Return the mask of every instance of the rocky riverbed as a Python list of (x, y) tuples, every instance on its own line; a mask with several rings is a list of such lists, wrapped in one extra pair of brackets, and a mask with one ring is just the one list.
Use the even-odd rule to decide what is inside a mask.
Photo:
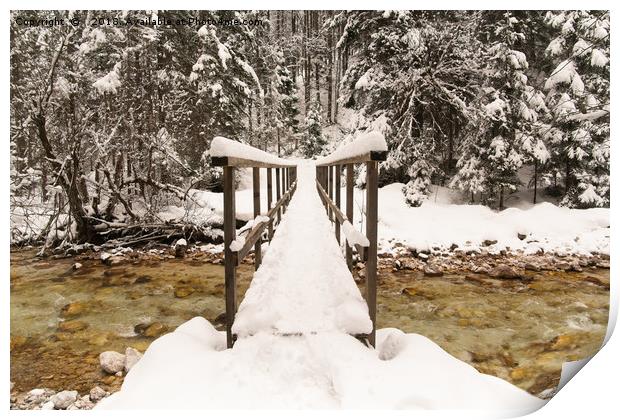
[[(224, 305), (222, 248), (206, 246), (186, 249), (159, 247), (149, 251), (124, 249), (104, 253), (87, 251), (78, 255), (38, 258), (34, 249), (11, 252), (11, 407), (17, 409), (50, 408), (55, 391), (71, 391), (62, 398), (76, 399), (64, 408), (91, 408), (95, 401), (91, 391), (97, 387), (106, 393), (118, 391), (126, 371), (124, 362), (146, 349), (153, 340), (196, 315), (203, 316), (222, 328)], [(394, 327), (428, 336), (450, 353), (486, 373), (501, 377), (534, 394), (550, 397), (558, 381), (562, 362), (587, 357), (600, 347), (605, 331), (609, 306), (609, 256), (527, 255), (504, 252), (460, 253), (420, 253), (398, 250), (380, 255), (379, 266), (378, 327)], [(253, 273), (250, 256), (239, 270), (239, 300), (243, 297)], [(123, 360), (123, 370), (104, 369), (101, 358), (103, 352), (118, 352), (110, 359)], [(357, 262), (353, 274), (363, 290), (364, 265)]]

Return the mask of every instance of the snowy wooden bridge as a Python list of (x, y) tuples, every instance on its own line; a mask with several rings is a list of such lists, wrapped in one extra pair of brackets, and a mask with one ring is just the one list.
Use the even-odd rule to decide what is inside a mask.
[[(266, 331), (278, 335), (302, 335), (336, 331), (353, 335), (375, 346), (377, 257), (378, 162), (386, 158), (387, 148), (384, 137), (377, 133), (369, 133), (317, 161), (293, 161), (282, 159), (246, 145), (220, 137), (213, 140), (210, 152), (213, 165), (223, 167), (224, 183), (225, 294), (227, 327), (227, 345), (230, 349), (237, 339)], [(237, 238), (236, 226), (235, 189), (235, 171), (239, 168), (253, 168), (253, 220)], [(366, 165), (365, 235), (353, 228), (353, 171), (356, 164)], [(236, 280), (236, 267), (253, 248), (256, 273), (243, 300), (237, 311)], [(365, 302), (351, 273), (354, 251), (365, 264)], [(267, 209), (261, 209), (261, 168), (266, 170)], [(341, 208), (341, 179), (344, 171), (346, 177), (345, 212)], [(263, 257), (263, 240), (270, 242)]]

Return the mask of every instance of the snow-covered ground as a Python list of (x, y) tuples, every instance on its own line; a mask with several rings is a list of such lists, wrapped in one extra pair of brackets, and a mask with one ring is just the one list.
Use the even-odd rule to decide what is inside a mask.
[[(609, 254), (609, 208), (598, 208), (579, 210), (556, 206), (550, 203), (541, 203), (526, 209), (510, 208), (499, 212), (482, 205), (447, 204), (445, 200), (436, 202), (430, 198), (419, 207), (410, 207), (406, 204), (402, 190), (403, 184), (394, 183), (380, 189), (379, 194), (379, 226), (380, 248), (388, 252), (396, 242), (419, 251), (429, 251), (436, 247), (445, 251), (455, 244), (460, 249), (466, 251), (478, 251), (485, 241), (498, 241), (487, 249), (492, 252), (498, 252), (508, 248), (512, 251), (520, 250), (526, 253), (535, 253), (540, 251), (557, 253), (561, 255), (574, 253), (587, 255), (594, 252)], [(358, 206), (362, 205), (364, 199), (362, 191), (356, 191), (356, 199)], [(360, 227), (358, 216), (356, 226)]]
[(232, 349), (225, 350), (225, 333), (216, 331), (204, 318), (196, 317), (152, 343), (141, 360), (129, 372), (120, 391), (101, 402), (96, 409), (146, 408), (150, 409), (261, 408), (318, 408), (473, 409), (488, 410), (497, 416), (526, 414), (544, 405), (543, 401), (498, 378), (477, 372), (474, 368), (448, 354), (428, 339), (416, 334), (405, 334), (395, 329), (382, 329), (377, 332), (377, 350), (366, 347), (349, 335), (336, 332), (284, 337), (262, 332), (238, 341)]
[(338, 331), (353, 334), (369, 333), (372, 329), (372, 324), (368, 316), (368, 309), (341, 254), (330, 223), (317, 193), (315, 183), (315, 166), (307, 162), (298, 166), (298, 187), (266, 253), (239, 308), (232, 331), (241, 337), (255, 334), (260, 331), (275, 332), (282, 334), (311, 333), (327, 331)]

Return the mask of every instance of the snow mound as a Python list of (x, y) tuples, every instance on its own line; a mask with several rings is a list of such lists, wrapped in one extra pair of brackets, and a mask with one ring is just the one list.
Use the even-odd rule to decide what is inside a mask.
[(120, 391), (99, 403), (96, 409), (159, 409), (318, 408), (469, 409), (491, 410), (495, 415), (522, 415), (543, 406), (543, 401), (500, 379), (479, 373), (472, 367), (448, 354), (428, 339), (416, 334), (405, 334), (395, 329), (379, 330), (377, 334), (377, 348), (394, 347), (394, 336), (400, 343), (397, 357), (381, 360), (377, 350), (366, 347), (353, 337), (337, 332), (312, 335), (285, 337), (262, 333), (237, 341), (233, 349), (220, 351), (225, 347), (225, 333), (216, 331), (204, 318), (194, 318), (170, 333), (154, 341), (141, 359), (128, 374)]

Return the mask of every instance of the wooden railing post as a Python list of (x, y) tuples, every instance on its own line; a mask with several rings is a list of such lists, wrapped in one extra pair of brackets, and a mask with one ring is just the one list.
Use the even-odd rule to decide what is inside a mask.
[[(328, 196), (333, 202), (333, 181), (332, 166), (327, 166), (327, 183), (328, 181), (327, 190)], [(331, 222), (332, 220), (332, 213), (331, 208), (328, 208), (328, 216), (330, 220)]]
[[(276, 168), (276, 201), (277, 203), (280, 199), (281, 195), (280, 182), (280, 168)], [(280, 207), (277, 212), (277, 222), (279, 226), (279, 224), (281, 220), (282, 214), (282, 210)]]
[[(272, 206), (273, 195), (272, 186), (272, 168), (266, 168), (267, 172), (267, 207), (268, 207), (267, 211), (271, 210)], [(268, 229), (268, 238), (270, 242), (273, 237), (273, 220), (270, 218)]]
[[(353, 176), (354, 164), (346, 164), (346, 216), (349, 222), (353, 224)], [(350, 271), (352, 269), (352, 250), (351, 246), (347, 242), (346, 247), (346, 261)]]
[[(255, 220), (260, 214), (260, 170), (257, 166), (252, 168), (253, 174), (253, 211)], [(255, 264), (255, 269), (259, 268), (262, 261), (261, 239), (259, 238), (255, 244), (254, 249)]]
[(224, 238), (225, 270), (225, 292), (226, 324), (227, 347), (232, 348), (234, 342), (234, 338), (232, 334), (232, 327), (236, 312), (236, 276), (237, 254), (230, 249), (231, 243), (235, 240), (236, 236), (235, 222), (236, 220), (234, 178), (234, 167), (224, 166), (223, 170), (224, 174)]
[(377, 282), (377, 234), (378, 212), (378, 166), (376, 161), (367, 161), (367, 183), (366, 187), (367, 199), (366, 222), (366, 236), (369, 242), (368, 252), (366, 264), (366, 299), (369, 309), (369, 313), (373, 328), (369, 338), (370, 345), (375, 346), (376, 323), (376, 304)]
[[(335, 165), (335, 203), (339, 210), (341, 207), (341, 165)], [(340, 245), (340, 223), (336, 221), (335, 226), (335, 235), (339, 245)]]
[[(286, 182), (285, 178), (286, 174), (286, 168), (282, 168), (284, 169), (281, 172), (281, 178), (282, 176), (281, 182), (282, 194), (283, 196), (286, 191)], [(287, 206), (286, 199), (282, 206), (283, 208), (283, 213), (287, 211)]]

